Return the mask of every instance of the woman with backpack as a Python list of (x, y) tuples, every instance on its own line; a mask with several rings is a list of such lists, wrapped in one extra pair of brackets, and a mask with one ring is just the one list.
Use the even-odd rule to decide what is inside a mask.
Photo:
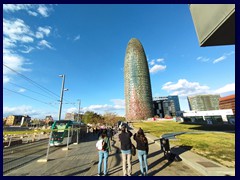
[[(148, 171), (148, 167), (147, 158), (148, 152), (149, 150), (148, 141), (145, 135), (144, 134), (143, 130), (140, 128), (136, 134), (135, 132), (133, 139), (136, 141), (137, 147), (136, 147), (138, 151), (138, 159), (139, 159), (141, 175), (143, 176), (147, 176)], [(144, 167), (145, 166), (145, 169), (144, 171)], [(144, 166), (143, 166), (143, 164), (144, 162)]]
[(104, 164), (103, 176), (106, 176), (108, 173), (108, 158), (109, 154), (111, 151), (110, 139), (109, 138), (107, 135), (107, 133), (106, 129), (104, 129), (99, 137), (99, 139), (96, 144), (96, 146), (98, 150), (99, 157), (98, 170), (98, 174), (97, 174), (98, 176), (102, 175), (102, 160)]

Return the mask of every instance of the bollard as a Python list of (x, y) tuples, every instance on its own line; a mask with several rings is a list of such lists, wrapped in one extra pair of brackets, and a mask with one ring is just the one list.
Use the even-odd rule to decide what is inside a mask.
[(77, 128), (77, 142), (73, 144), (79, 144), (79, 129), (81, 128)]
[(36, 161), (38, 162), (47, 162), (48, 160), (49, 151), (50, 147), (50, 142), (52, 135), (52, 130), (49, 137), (48, 147), (47, 150), (46, 159), (40, 159)]
[(10, 147), (12, 139), (12, 136), (10, 136), (9, 142), (8, 146), (3, 146), (6, 147)]

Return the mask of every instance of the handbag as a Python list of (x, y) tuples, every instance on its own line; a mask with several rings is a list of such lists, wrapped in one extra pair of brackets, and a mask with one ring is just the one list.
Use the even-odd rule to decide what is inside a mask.
[(132, 143), (131, 148), (131, 153), (134, 157), (136, 154), (136, 148)]

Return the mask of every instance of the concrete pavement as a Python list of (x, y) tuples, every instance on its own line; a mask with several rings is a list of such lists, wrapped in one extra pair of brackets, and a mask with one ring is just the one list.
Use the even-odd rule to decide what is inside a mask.
[[(95, 145), (97, 140), (97, 136), (93, 134), (89, 134), (83, 141), (76, 145), (72, 144), (69, 146), (69, 150), (65, 151), (61, 149), (49, 154), (49, 159), (47, 162), (41, 161), (34, 161), (22, 167), (12, 171), (7, 174), (4, 174), (4, 176), (97, 176), (98, 154)], [(164, 158), (162, 153), (159, 147), (156, 143), (149, 143), (149, 152), (148, 159), (149, 171), (148, 175), (151, 176), (201, 176), (203, 175), (183, 162), (170, 162)], [(108, 167), (109, 172), (109, 176), (122, 176), (122, 165), (121, 154), (119, 148), (119, 142), (116, 134), (112, 142), (112, 152), (109, 156)], [(132, 175), (136, 176), (140, 175), (140, 169), (138, 160), (137, 155), (132, 157)]]
[[(12, 171), (3, 176), (97, 176), (98, 154), (95, 146), (97, 139), (97, 135), (88, 133), (85, 137), (78, 145), (71, 144), (68, 151), (64, 151), (60, 149), (50, 154), (48, 162), (34, 161), (18, 169)], [(227, 168), (214, 162), (193, 153), (185, 149), (172, 145), (173, 144), (170, 140), (171, 151), (179, 156), (183, 160), (179, 162), (173, 161), (168, 161), (164, 156), (162, 151), (161, 151), (159, 138), (155, 137), (150, 134), (146, 133), (146, 135), (149, 141), (149, 149), (148, 162), (149, 170), (148, 175), (151, 176), (235, 176), (235, 169), (231, 168)], [(109, 157), (108, 164), (109, 176), (123, 176), (121, 155), (119, 147), (120, 145), (118, 138), (118, 134), (116, 134), (111, 142), (112, 144), (112, 151)], [(139, 162), (136, 154), (132, 159), (132, 176), (140, 176), (140, 171)], [(136, 132), (133, 128), (132, 133)], [(135, 144), (134, 140), (131, 141)]]

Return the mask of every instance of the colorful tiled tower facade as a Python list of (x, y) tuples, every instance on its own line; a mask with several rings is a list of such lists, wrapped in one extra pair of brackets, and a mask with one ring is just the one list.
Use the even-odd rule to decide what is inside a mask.
[(148, 65), (143, 47), (138, 39), (132, 38), (129, 42), (126, 51), (124, 66), (124, 84), (125, 98), (126, 116), (126, 120), (128, 121), (143, 120), (148, 118), (153, 117), (153, 110), (152, 95), (150, 78)]

